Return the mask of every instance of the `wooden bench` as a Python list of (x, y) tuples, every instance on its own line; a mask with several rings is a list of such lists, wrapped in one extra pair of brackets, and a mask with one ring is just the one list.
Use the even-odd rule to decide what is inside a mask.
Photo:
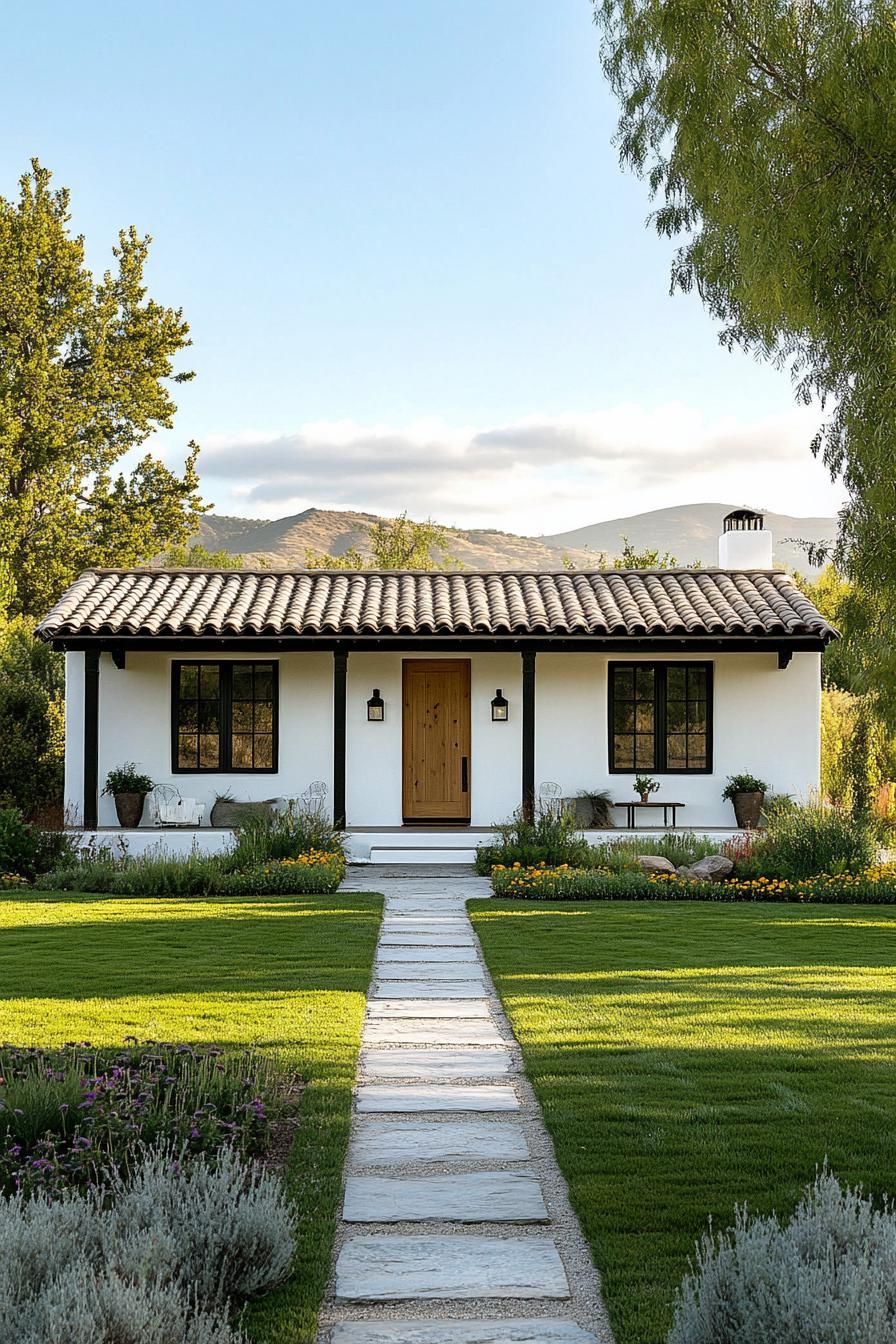
[(625, 800), (614, 802), (613, 806), (627, 809), (627, 827), (633, 830), (637, 829), (636, 820), (636, 812), (640, 810), (663, 809), (663, 827), (668, 827), (669, 823), (668, 818), (670, 811), (672, 816), (671, 827), (675, 830), (677, 823), (677, 810), (685, 805), (685, 803), (665, 801), (646, 802)]

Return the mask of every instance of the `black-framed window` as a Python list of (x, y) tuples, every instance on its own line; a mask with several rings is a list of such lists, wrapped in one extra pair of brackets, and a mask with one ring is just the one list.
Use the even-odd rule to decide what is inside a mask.
[(712, 664), (699, 662), (634, 662), (609, 664), (609, 768), (612, 773), (630, 773), (644, 771), (668, 773), (710, 773), (712, 769)]
[(269, 773), (278, 769), (278, 663), (269, 661), (197, 661), (174, 661), (172, 669), (172, 747), (173, 769), (176, 773), (210, 772)]

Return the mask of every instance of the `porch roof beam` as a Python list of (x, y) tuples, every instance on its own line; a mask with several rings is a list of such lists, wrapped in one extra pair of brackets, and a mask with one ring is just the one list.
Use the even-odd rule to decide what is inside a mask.
[(134, 652), (220, 653), (225, 652), (331, 652), (335, 651), (440, 652), (520, 652), (526, 648), (538, 652), (596, 652), (608, 654), (640, 652), (676, 657), (684, 653), (712, 654), (745, 652), (787, 655), (797, 652), (822, 652), (826, 646), (822, 639), (811, 637), (728, 636), (720, 637), (639, 636), (617, 637), (584, 635), (580, 636), (512, 635), (419, 636), (409, 635), (371, 636), (214, 636), (179, 637), (163, 636), (138, 637), (108, 636), (72, 637), (51, 641), (54, 648), (66, 651), (100, 650), (119, 653)]

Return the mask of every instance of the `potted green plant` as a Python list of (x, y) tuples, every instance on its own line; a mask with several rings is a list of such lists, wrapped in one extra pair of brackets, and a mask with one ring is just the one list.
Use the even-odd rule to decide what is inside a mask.
[(581, 829), (597, 829), (612, 828), (614, 824), (612, 813), (612, 794), (607, 790), (591, 790), (583, 789), (575, 796), (561, 800), (565, 809), (574, 815), (577, 826)]
[(633, 788), (638, 793), (642, 804), (646, 804), (649, 800), (651, 794), (657, 792), (660, 786), (659, 782), (651, 777), (644, 775), (638, 775), (635, 779)]
[(741, 829), (756, 829), (759, 825), (764, 799), (768, 787), (764, 780), (747, 773), (729, 776), (722, 794), (723, 798), (732, 802), (737, 824)]
[(146, 796), (154, 787), (154, 782), (150, 777), (139, 771), (133, 762), (126, 763), (109, 771), (103, 793), (113, 797), (120, 826), (130, 829), (138, 826), (141, 818)]

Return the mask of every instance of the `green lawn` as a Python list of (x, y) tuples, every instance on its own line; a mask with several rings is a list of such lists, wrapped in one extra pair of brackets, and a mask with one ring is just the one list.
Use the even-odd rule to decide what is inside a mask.
[(886, 907), (631, 903), (541, 903), (493, 900), (469, 904), (494, 979), (520, 1042), (576, 1208), (600, 1269), (618, 1344), (660, 1344), (670, 1323), (672, 1297), (708, 1216), (728, 1226), (736, 1202), (761, 1211), (790, 1212), (802, 1187), (826, 1156), (837, 1175), (877, 1192), (896, 1192), (896, 910)]
[(319, 1303), (325, 1287), (341, 1189), (341, 1172), (350, 1122), (351, 1096), (365, 1002), (382, 905), (379, 897), (341, 893), (336, 896), (144, 900), (75, 895), (0, 900), (0, 1040), (15, 1044), (54, 1044), (82, 1040), (118, 1046), (125, 1035), (182, 1043), (212, 1043), (240, 1048), (252, 1043), (277, 1054), (308, 1081), (301, 1102), (301, 1123), (290, 1161), (288, 1183), (301, 1217), (296, 1275), (284, 1288), (252, 1307), (246, 1324), (259, 1344), (312, 1344)]

